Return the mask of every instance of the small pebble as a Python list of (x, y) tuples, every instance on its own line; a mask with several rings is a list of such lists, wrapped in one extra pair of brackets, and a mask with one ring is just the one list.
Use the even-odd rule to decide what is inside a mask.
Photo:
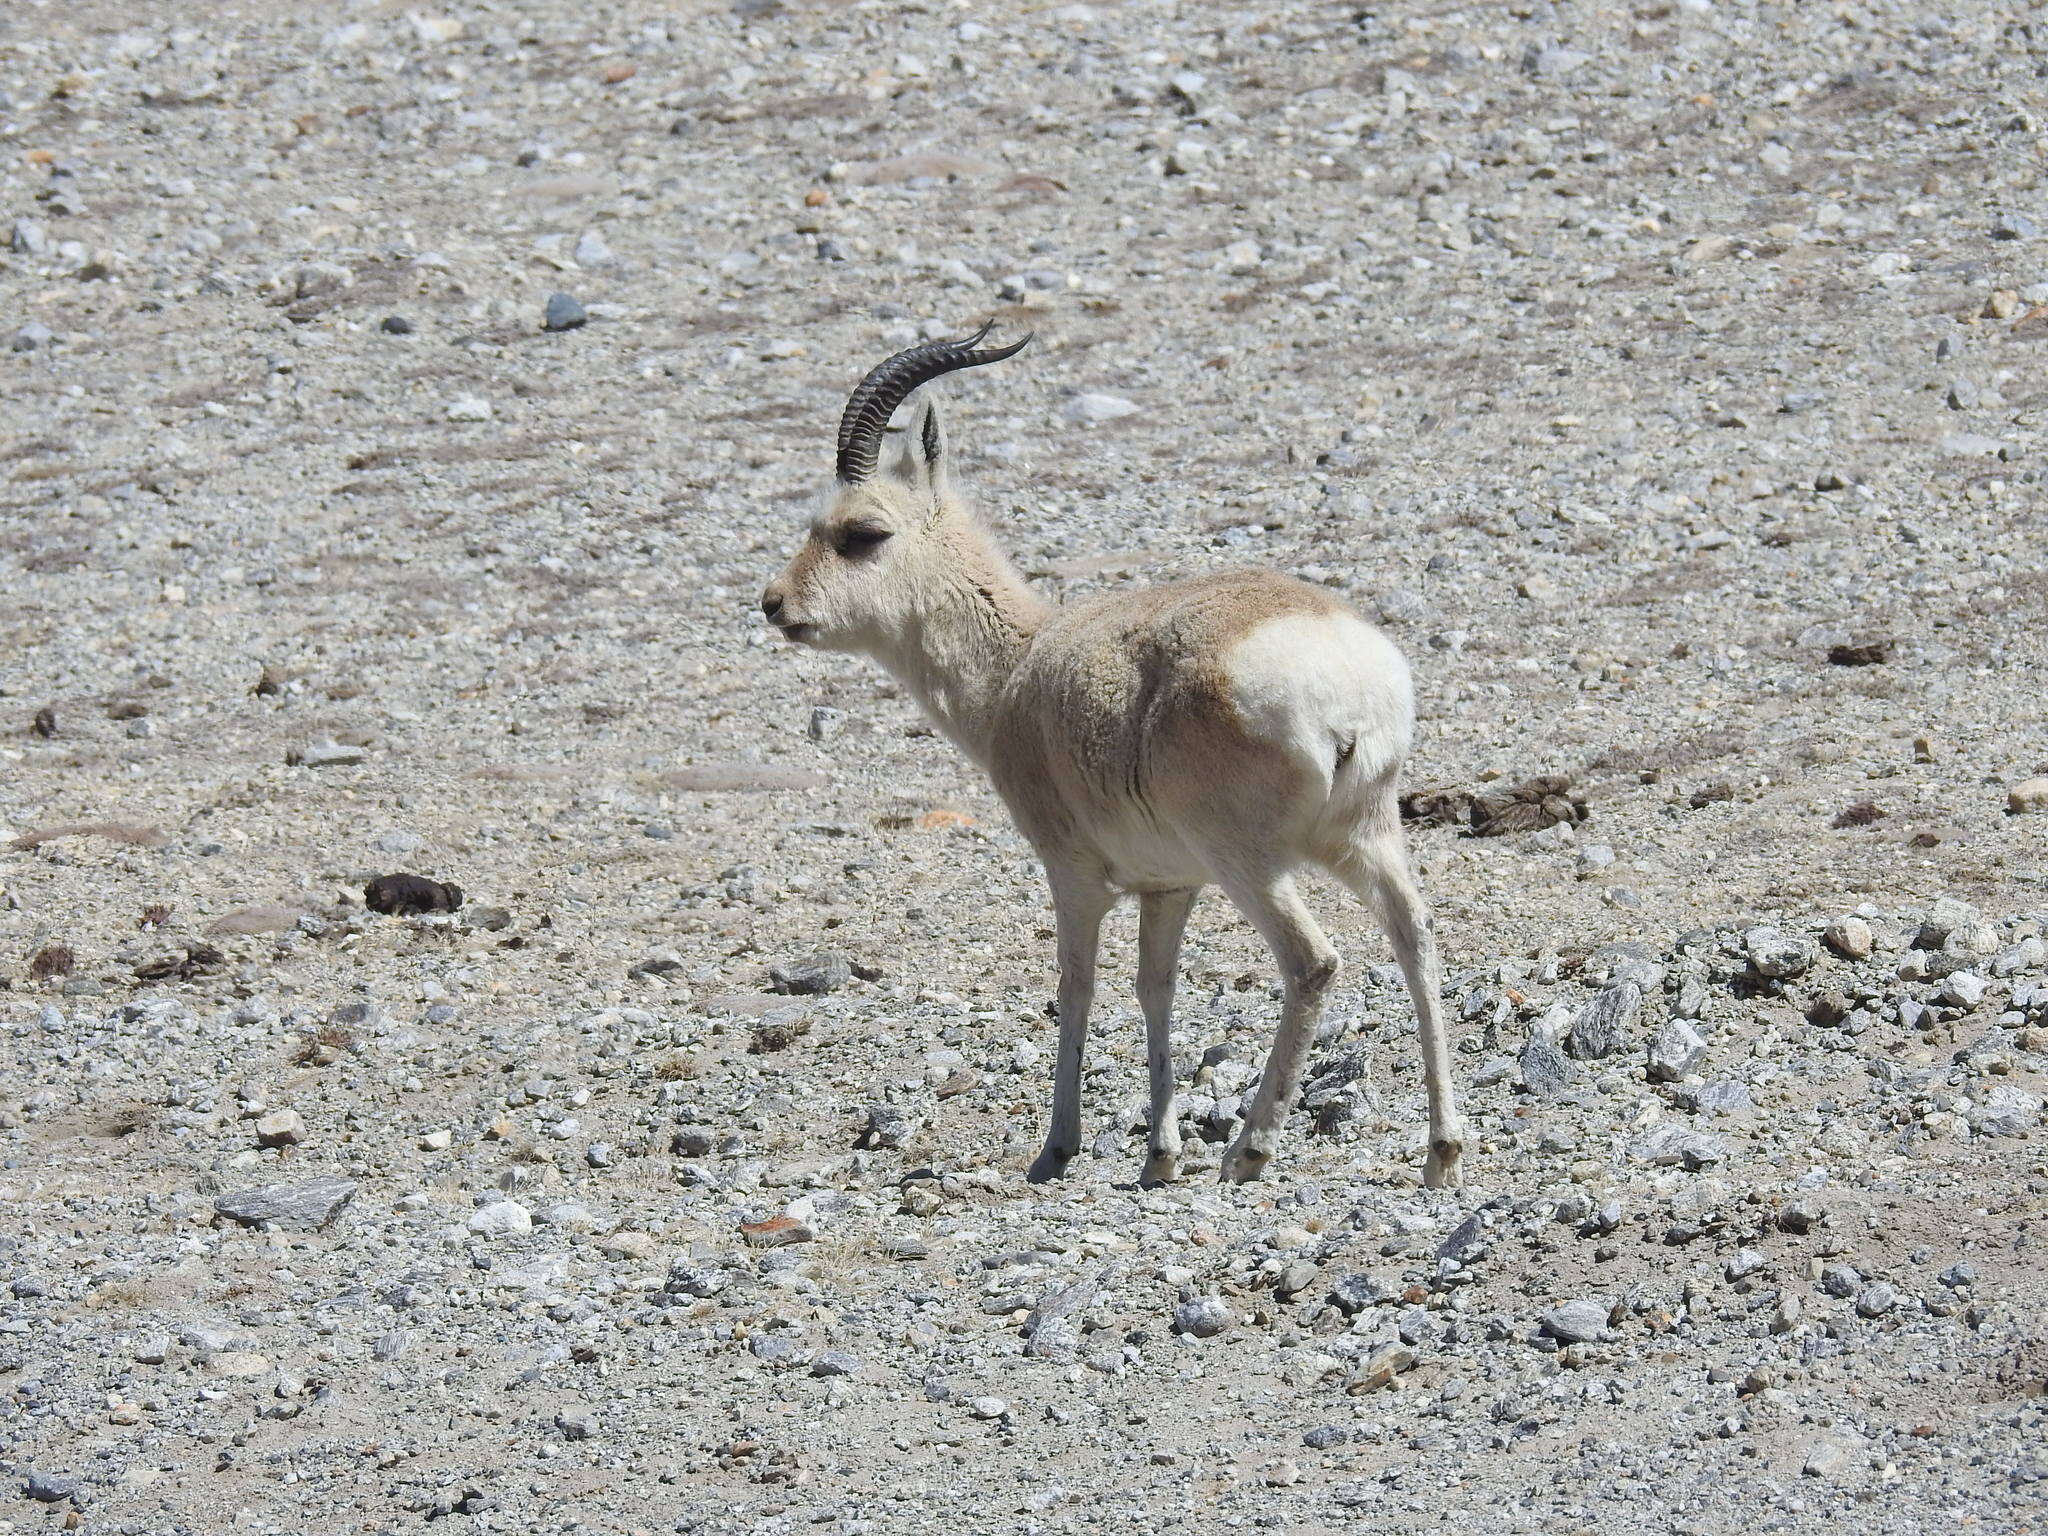
[(307, 1129), (301, 1116), (295, 1110), (285, 1109), (266, 1114), (255, 1121), (255, 1128), (259, 1144), (266, 1147), (282, 1147), (296, 1145), (305, 1139)]
[(1874, 951), (1874, 936), (1869, 924), (1859, 917), (1850, 915), (1837, 918), (1828, 925), (1824, 933), (1824, 942), (1837, 956), (1854, 961), (1866, 960)]
[(1198, 1296), (1183, 1301), (1176, 1306), (1173, 1317), (1174, 1325), (1179, 1331), (1197, 1338), (1209, 1338), (1219, 1335), (1234, 1326), (1237, 1321), (1236, 1315), (1222, 1298), (1213, 1296)]
[(545, 304), (543, 328), (551, 332), (566, 331), (582, 327), (588, 322), (589, 316), (583, 304), (570, 294), (558, 291), (550, 295)]

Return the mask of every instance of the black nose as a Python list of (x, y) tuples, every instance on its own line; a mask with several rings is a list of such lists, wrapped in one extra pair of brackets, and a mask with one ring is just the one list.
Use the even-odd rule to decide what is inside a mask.
[(784, 605), (782, 596), (772, 593), (764, 595), (761, 605), (765, 617), (772, 622), (777, 619)]

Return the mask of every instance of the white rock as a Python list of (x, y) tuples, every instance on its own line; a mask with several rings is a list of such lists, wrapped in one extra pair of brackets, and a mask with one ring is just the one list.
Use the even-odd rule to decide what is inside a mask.
[(419, 41), (426, 44), (447, 43), (458, 39), (463, 35), (464, 24), (460, 19), (444, 16), (436, 16), (413, 12), (408, 18)]
[(1222, 253), (1222, 263), (1227, 271), (1237, 274), (1249, 273), (1261, 266), (1263, 258), (1258, 244), (1250, 240), (1242, 240), (1225, 247)]
[(1082, 393), (1070, 399), (1062, 409), (1063, 418), (1069, 423), (1087, 425), (1106, 423), (1135, 413), (1141, 408), (1127, 399), (1103, 393)]
[(295, 1110), (283, 1109), (262, 1116), (254, 1123), (259, 1144), (268, 1147), (283, 1147), (297, 1144), (306, 1138), (307, 1128), (301, 1116)]
[(1874, 951), (1874, 935), (1868, 924), (1861, 918), (1849, 915), (1837, 919), (1829, 924), (1824, 933), (1824, 941), (1829, 949), (1841, 957), (1852, 960), (1867, 959)]
[(473, 1213), (467, 1224), (470, 1231), (489, 1236), (517, 1235), (531, 1232), (533, 1225), (532, 1216), (527, 1207), (517, 1201), (506, 1199), (482, 1207)]
[(445, 409), (446, 418), (453, 422), (484, 422), (493, 418), (493, 407), (489, 401), (477, 396), (462, 396), (449, 401)]
[(1970, 1125), (1981, 1135), (2014, 1136), (2026, 1133), (2040, 1122), (2043, 1106), (2040, 1098), (2014, 1085), (2003, 1084), (1989, 1090), (1981, 1101), (1966, 1112)]

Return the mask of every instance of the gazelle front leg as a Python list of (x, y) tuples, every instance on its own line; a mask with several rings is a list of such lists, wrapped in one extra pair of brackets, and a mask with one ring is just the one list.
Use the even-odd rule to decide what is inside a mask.
[(1052, 881), (1059, 974), (1056, 1006), (1059, 1026), (1050, 1127), (1045, 1144), (1026, 1174), (1030, 1182), (1044, 1182), (1060, 1177), (1079, 1148), (1081, 1076), (1089, 1013), (1093, 998), (1100, 926), (1114, 898), (1100, 880), (1054, 877)]
[(1139, 1182), (1147, 1186), (1170, 1182), (1176, 1175), (1181, 1142), (1174, 1110), (1175, 1080), (1170, 1037), (1172, 1001), (1176, 985), (1178, 957), (1187, 920), (1199, 891), (1193, 889), (1144, 893), (1140, 898), (1139, 956), (1137, 990), (1145, 1022), (1151, 1117), (1147, 1160)]

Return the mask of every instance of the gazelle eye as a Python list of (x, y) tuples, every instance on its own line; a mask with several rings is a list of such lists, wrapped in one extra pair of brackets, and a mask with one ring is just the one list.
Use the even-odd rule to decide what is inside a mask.
[(872, 525), (855, 524), (842, 529), (837, 540), (838, 553), (850, 556), (863, 554), (874, 550), (893, 536), (892, 530)]

